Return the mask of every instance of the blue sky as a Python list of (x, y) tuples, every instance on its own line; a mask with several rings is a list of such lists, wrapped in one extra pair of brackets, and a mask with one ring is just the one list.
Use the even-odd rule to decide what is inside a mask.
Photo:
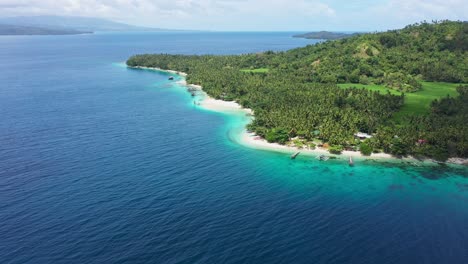
[(323, 0), (59, 0), (0, 0), (0, 15), (5, 16), (32, 15), (62, 15), (85, 16), (105, 18), (138, 25), (164, 28), (187, 29), (241, 31), (301, 31), (324, 30), (347, 31), (372, 31), (399, 28), (416, 22), (446, 19), (457, 20), (468, 20), (468, 0), (361, 0), (353, 1)]

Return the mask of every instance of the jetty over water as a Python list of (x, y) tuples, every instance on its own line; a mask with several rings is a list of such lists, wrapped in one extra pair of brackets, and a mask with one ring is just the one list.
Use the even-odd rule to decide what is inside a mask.
[(294, 159), (301, 153), (299, 152), (300, 151), (296, 152), (291, 155), (291, 159)]

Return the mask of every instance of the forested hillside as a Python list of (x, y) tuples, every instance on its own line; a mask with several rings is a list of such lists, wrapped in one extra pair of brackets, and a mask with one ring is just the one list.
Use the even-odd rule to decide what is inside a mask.
[[(436, 158), (442, 160), (451, 157), (468, 157), (468, 151), (468, 86), (464, 86), (468, 81), (468, 23), (445, 21), (431, 24), (425, 23), (412, 25), (403, 29), (380, 33), (366, 34), (277, 53), (269, 51), (263, 53), (234, 56), (189, 56), (161, 54), (157, 55), (139, 55), (131, 57), (126, 63), (130, 66), (144, 66), (188, 72), (188, 82), (201, 85), (207, 93), (216, 98), (226, 100), (235, 100), (245, 107), (252, 108), (256, 118), (249, 128), (270, 141), (284, 144), (292, 138), (299, 137), (302, 141), (296, 143), (309, 145), (322, 144), (329, 145), (332, 152), (338, 152), (344, 148), (386, 152), (399, 156), (410, 154)], [(393, 118), (406, 102), (405, 93), (414, 92), (416, 96), (419, 90), (424, 89), (421, 81), (431, 81), (459, 83), (456, 94), (461, 95), (455, 98), (444, 96), (428, 105), (424, 113), (406, 114), (401, 118)], [(393, 93), (353, 88), (353, 84), (381, 86), (397, 91)], [(359, 131), (375, 135), (363, 142), (352, 136)], [(343, 88), (343, 84), (349, 84), (350, 88)]]
[(366, 84), (370, 83), (383, 84), (391, 88), (403, 91), (417, 91), (420, 87), (419, 80), (464, 83), (468, 82), (468, 57), (464, 56), (468, 48), (468, 23), (446, 21), (438, 24), (418, 24), (409, 26), (401, 30), (395, 30), (382, 33), (366, 34), (338, 41), (324, 43), (285, 53), (284, 56), (291, 61), (298, 59), (287, 69), (291, 69), (302, 75), (305, 81), (348, 83), (359, 83)]

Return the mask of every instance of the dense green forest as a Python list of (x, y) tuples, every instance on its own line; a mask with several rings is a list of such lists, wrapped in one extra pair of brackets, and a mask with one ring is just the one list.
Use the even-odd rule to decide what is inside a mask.
[[(323, 144), (333, 152), (339, 152), (343, 149), (355, 149), (367, 154), (381, 151), (398, 156), (411, 155), (445, 160), (450, 157), (468, 157), (468, 99), (468, 72), (468, 22), (443, 21), (411, 25), (399, 30), (359, 35), (344, 39), (324, 42), (283, 52), (268, 51), (255, 54), (220, 56), (207, 55), (193, 56), (160, 54), (152, 55), (148, 54), (132, 56), (126, 63), (130, 66), (155, 67), (180, 71), (188, 73), (187, 82), (202, 85), (207, 93), (216, 98), (226, 100), (235, 100), (243, 106), (254, 110), (255, 120), (247, 127), (269, 141), (285, 144), (294, 138), (293, 142), (299, 146)], [(405, 108), (406, 96), (433, 93), (436, 99), (420, 112), (414, 113)], [(428, 82), (458, 83), (454, 96), (438, 96), (446, 86), (428, 85)], [(354, 134), (358, 131), (373, 134), (372, 138), (363, 141), (355, 138)], [(381, 89), (364, 89), (367, 87), (384, 87), (390, 90), (384, 93)], [(418, 96), (411, 96), (412, 102), (417, 101)], [(399, 114), (402, 108), (406, 109), (403, 116)], [(427, 91), (423, 84), (432, 89)]]

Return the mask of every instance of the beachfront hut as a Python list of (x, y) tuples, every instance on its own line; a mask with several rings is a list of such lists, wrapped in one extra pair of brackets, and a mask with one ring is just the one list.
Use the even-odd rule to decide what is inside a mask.
[(356, 133), (355, 132), (354, 136), (362, 140), (368, 139), (373, 137), (372, 136), (366, 133), (360, 132)]

